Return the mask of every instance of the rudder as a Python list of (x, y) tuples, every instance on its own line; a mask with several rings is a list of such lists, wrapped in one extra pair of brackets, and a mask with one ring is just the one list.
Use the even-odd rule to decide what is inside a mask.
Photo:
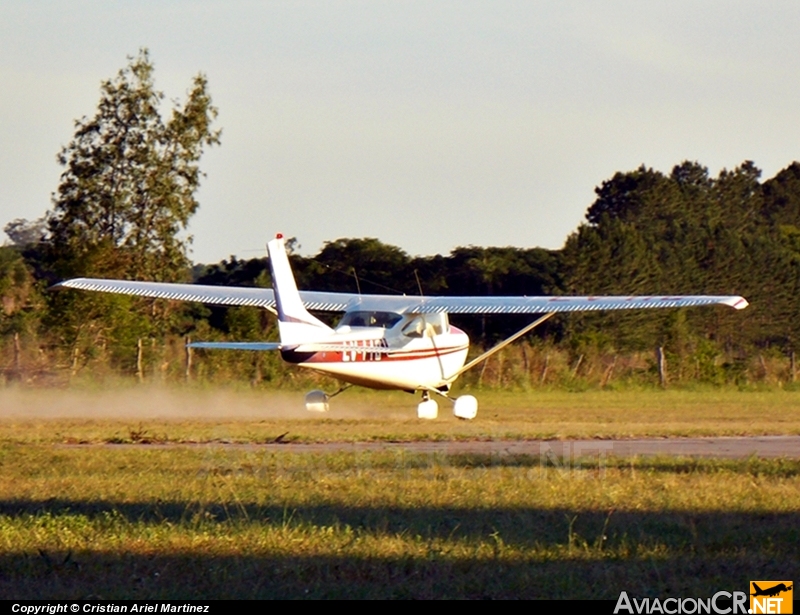
[(279, 233), (275, 239), (268, 242), (267, 247), (278, 316), (278, 323), (281, 342), (284, 346), (316, 341), (325, 336), (331, 334), (333, 330), (308, 312), (303, 305), (287, 255), (283, 235)]

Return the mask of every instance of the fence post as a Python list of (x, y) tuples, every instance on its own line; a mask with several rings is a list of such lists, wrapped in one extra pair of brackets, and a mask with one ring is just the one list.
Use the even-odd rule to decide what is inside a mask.
[(185, 336), (185, 382), (189, 383), (191, 379), (192, 359), (192, 348), (188, 345), (192, 342), (190, 336)]
[(572, 371), (572, 378), (576, 378), (579, 369), (584, 358), (584, 354), (581, 354), (577, 360), (577, 361)]
[(658, 365), (659, 383), (662, 388), (666, 388), (667, 384), (666, 358), (664, 352), (663, 347), (659, 346), (656, 350), (657, 363)]
[(73, 348), (72, 355), (71, 364), (70, 379), (76, 376), (78, 369), (78, 365), (80, 353), (76, 340), (76, 344)]
[(254, 371), (253, 378), (251, 382), (251, 386), (255, 387), (263, 380), (261, 369), (261, 359), (262, 353), (258, 352), (255, 352), (253, 361), (254, 361)]
[(533, 380), (532, 376), (529, 362), (526, 349), (526, 344), (522, 343), (521, 346), (522, 361), (523, 363), (524, 381), (526, 386), (530, 386)]
[(480, 387), (481, 386), (485, 371), (487, 367), (489, 360), (490, 357), (487, 357), (483, 362), (480, 373), (478, 379), (478, 387)]
[(142, 339), (138, 337), (137, 342), (137, 354), (136, 367), (137, 379), (139, 383), (143, 383), (143, 354)]
[(606, 387), (611, 378), (613, 372), (617, 361), (617, 355), (615, 354), (611, 363), (605, 372), (602, 378), (601, 383), (601, 388)]
[(21, 365), (21, 349), (19, 333), (15, 331), (13, 340), (14, 342), (14, 363), (15, 379), (21, 379), (22, 372)]
[(763, 373), (762, 380), (766, 380), (768, 376), (768, 369), (764, 359), (763, 354), (759, 353), (759, 363)]

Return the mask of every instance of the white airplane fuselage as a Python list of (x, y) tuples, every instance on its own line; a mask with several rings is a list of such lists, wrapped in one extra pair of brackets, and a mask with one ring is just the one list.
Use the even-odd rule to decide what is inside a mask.
[(447, 390), (451, 382), (450, 378), (464, 365), (468, 353), (469, 341), (467, 334), (448, 323), (445, 315), (433, 315), (397, 316), (398, 320), (392, 327), (341, 325), (328, 337), (281, 350), (284, 361), (324, 373), (351, 384), (379, 389), (398, 389), (410, 391), (437, 389)]

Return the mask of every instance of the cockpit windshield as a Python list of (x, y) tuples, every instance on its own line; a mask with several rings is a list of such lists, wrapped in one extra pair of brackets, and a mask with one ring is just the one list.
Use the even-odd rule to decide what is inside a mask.
[(378, 327), (386, 329), (390, 329), (402, 319), (403, 315), (392, 312), (370, 311), (354, 311), (345, 314), (337, 327), (347, 326), (354, 327)]

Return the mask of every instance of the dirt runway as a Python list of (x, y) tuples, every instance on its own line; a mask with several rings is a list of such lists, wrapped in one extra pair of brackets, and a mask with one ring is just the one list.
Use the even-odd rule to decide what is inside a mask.
[(650, 456), (667, 456), (739, 459), (751, 457), (766, 458), (787, 458), (800, 459), (800, 436), (760, 436), (756, 437), (715, 437), (606, 440), (597, 439), (585, 440), (561, 440), (511, 441), (503, 440), (481, 441), (350, 442), (245, 444), (223, 443), (187, 444), (152, 444), (106, 445), (117, 447), (123, 446), (138, 447), (211, 447), (305, 454), (319, 454), (341, 452), (359, 453), (374, 452), (401, 452), (417, 454), (456, 455), (523, 456), (569, 458), (608, 456), (619, 457)]

